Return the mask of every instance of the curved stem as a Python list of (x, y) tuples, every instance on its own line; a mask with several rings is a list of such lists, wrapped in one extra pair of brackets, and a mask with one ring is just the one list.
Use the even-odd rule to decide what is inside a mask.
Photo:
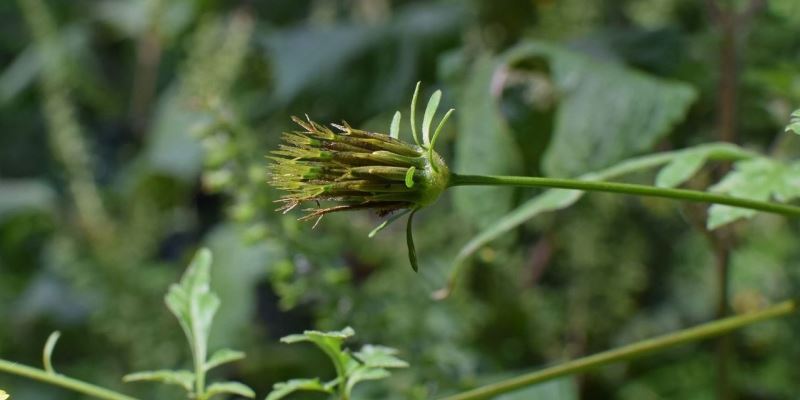
[(785, 301), (759, 311), (722, 319), (654, 338), (637, 342), (632, 344), (560, 364), (555, 366), (485, 386), (441, 399), (442, 400), (470, 400), (485, 399), (538, 383), (556, 378), (581, 372), (612, 363), (635, 358), (676, 345), (683, 344), (723, 334), (751, 324), (770, 319), (787, 315), (796, 311), (798, 305), (793, 301)]
[(694, 202), (720, 204), (750, 209), (788, 216), (800, 217), (800, 207), (784, 204), (747, 199), (700, 191), (659, 187), (626, 183), (555, 178), (516, 176), (501, 176), (465, 175), (451, 174), (449, 186), (465, 186), (469, 185), (500, 186), (535, 187), (569, 189), (617, 193), (653, 197), (669, 198)]
[(12, 362), (6, 360), (0, 359), (0, 371), (36, 380), (61, 387), (99, 399), (114, 400), (137, 400), (136, 398), (112, 391), (107, 389), (56, 373), (48, 373), (43, 370)]

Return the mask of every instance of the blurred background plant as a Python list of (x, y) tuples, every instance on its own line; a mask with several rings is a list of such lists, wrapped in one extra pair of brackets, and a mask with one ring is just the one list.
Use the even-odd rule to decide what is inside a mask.
[[(714, 141), (733, 142), (784, 161), (798, 158), (798, 137), (781, 132), (800, 101), (800, 6), (795, 0), (603, 0), (413, 1), (363, 0), (250, 1), (176, 0), (0, 1), (0, 127), (0, 356), (35, 365), (48, 332), (61, 330), (59, 370), (111, 388), (123, 387), (118, 378), (131, 370), (177, 366), (190, 355), (161, 298), (199, 245), (211, 247), (217, 260), (212, 279), (221, 304), (208, 347), (247, 349), (247, 359), (213, 372), (266, 393), (273, 383), (300, 376), (334, 378), (322, 355), (306, 346), (280, 346), (277, 338), (306, 329), (337, 330), (349, 325), (359, 333), (356, 343), (381, 343), (399, 349), (412, 368), (395, 371), (390, 379), (358, 386), (356, 398), (428, 398), (539, 366), (583, 355), (800, 293), (796, 221), (764, 215), (711, 234), (704, 228), (705, 208), (595, 193), (567, 211), (540, 215), (525, 202), (539, 192), (531, 189), (457, 188), (416, 217), (420, 274), (408, 270), (402, 227), (392, 226), (371, 240), (366, 237), (379, 218), (363, 213), (330, 216), (316, 229), (273, 211), (278, 194), (265, 185), (265, 156), (297, 114), (386, 133), (395, 109), (405, 109), (415, 81), (426, 82), (423, 98), (442, 88), (442, 107), (457, 109), (437, 148), (458, 173), (574, 176), (606, 167), (631, 156)], [(789, 398), (800, 390), (798, 323), (786, 320), (767, 323), (712, 344), (699, 344), (532, 388), (503, 398), (745, 398)], [(67, 392), (3, 375), (0, 384), (17, 398), (70, 398)], [(460, 248), (514, 210), (523, 217), (506, 233), (465, 252)], [(465, 278), (448, 300), (434, 303), (429, 294), (444, 285), (454, 259), (467, 263)], [(725, 175), (728, 165), (717, 162), (686, 184), (701, 189)], [(144, 399), (174, 396), (147, 385), (125, 385)], [(629, 179), (649, 183), (654, 176), (643, 173)]]

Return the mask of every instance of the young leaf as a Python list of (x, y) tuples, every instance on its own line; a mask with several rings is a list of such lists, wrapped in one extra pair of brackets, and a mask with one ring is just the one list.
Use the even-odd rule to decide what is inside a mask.
[(385, 379), (391, 375), (389, 371), (381, 368), (374, 368), (362, 366), (355, 369), (349, 376), (345, 387), (345, 391), (347, 398), (352, 397), (351, 393), (354, 387), (357, 383), (369, 380), (374, 380)]
[(230, 382), (220, 382), (211, 384), (206, 390), (206, 398), (209, 399), (216, 395), (223, 394), (234, 394), (242, 397), (251, 398), (255, 398), (255, 392), (249, 387), (239, 382), (228, 381)]
[(656, 178), (656, 185), (660, 187), (674, 188), (685, 182), (697, 173), (702, 167), (706, 160), (708, 154), (704, 151), (693, 150), (684, 152), (676, 157), (668, 164), (660, 170)]
[(54, 375), (55, 371), (52, 365), (52, 354), (54, 350), (56, 344), (61, 335), (59, 331), (54, 331), (48, 338), (43, 349), (43, 362), (44, 370)]
[(231, 362), (243, 359), (246, 356), (243, 352), (231, 350), (232, 349), (220, 349), (215, 352), (209, 359), (205, 364), (205, 370), (207, 371), (212, 369), (218, 366)]
[(273, 389), (264, 400), (279, 400), (297, 391), (314, 391), (318, 392), (331, 393), (333, 392), (332, 388), (323, 385), (317, 377), (313, 379), (294, 379), (284, 382), (277, 383), (273, 385)]
[(423, 137), (423, 141), (426, 146), (430, 146), (431, 143), (430, 128), (439, 105), (442, 94), (440, 90), (436, 90), (430, 98), (425, 111), (423, 118), (422, 129)]
[(795, 133), (796, 134), (800, 135), (800, 109), (794, 111), (791, 115), (790, 123), (787, 126), (785, 130), (788, 132), (790, 131)]
[(188, 392), (192, 392), (194, 383), (195, 376), (194, 373), (186, 370), (158, 370), (156, 371), (145, 371), (128, 374), (123, 377), (123, 381), (127, 383), (141, 381), (152, 381), (181, 386)]
[(353, 353), (354, 357), (365, 365), (365, 366), (377, 368), (404, 368), (408, 367), (408, 363), (394, 356), (399, 352), (397, 350), (389, 347), (376, 345), (368, 345), (363, 346), (360, 351)]
[(219, 307), (219, 298), (210, 291), (210, 267), (212, 259), (211, 251), (204, 248), (199, 250), (191, 262), (179, 284), (173, 284), (170, 288), (165, 300), (168, 307), (178, 320), (189, 342), (194, 357), (202, 363), (206, 360), (208, 337), (214, 315)]
[[(732, 196), (755, 200), (766, 201), (773, 197), (778, 201), (785, 202), (800, 196), (800, 163), (784, 164), (765, 158), (754, 158), (754, 159), (737, 162), (734, 169), (730, 172), (717, 184), (710, 189), (714, 191), (728, 194)], [(743, 218), (749, 218), (757, 213), (753, 210), (715, 204), (710, 207), (707, 226), (711, 230)]]
[(347, 327), (339, 331), (332, 331), (324, 332), (312, 330), (308, 330), (301, 334), (295, 334), (286, 336), (280, 339), (281, 342), (289, 344), (306, 341), (312, 341), (318, 340), (321, 338), (331, 339), (340, 343), (355, 334), (354, 330), (350, 327)]
[(400, 111), (397, 111), (394, 115), (390, 127), (390, 137), (394, 138), (395, 139), (399, 139), (399, 138), (401, 115)]

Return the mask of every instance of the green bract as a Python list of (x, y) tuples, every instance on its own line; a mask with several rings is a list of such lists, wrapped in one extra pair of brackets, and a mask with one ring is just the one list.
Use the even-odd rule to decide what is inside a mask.
[(371, 232), (370, 237), (401, 216), (410, 212), (407, 237), (412, 267), (417, 270), (413, 240), (410, 234), (411, 219), (416, 211), (435, 202), (448, 186), (450, 173), (443, 159), (434, 150), (435, 141), (453, 110), (448, 111), (432, 132), (431, 127), (441, 96), (441, 91), (435, 91), (427, 105), (422, 124), (422, 143), (418, 138), (415, 124), (416, 104), (419, 87), (418, 83), (411, 104), (411, 131), (416, 145), (399, 140), (400, 112), (396, 113), (391, 124), (389, 135), (355, 129), (345, 123), (341, 125), (332, 124), (333, 129), (319, 124), (309, 119), (291, 118), (304, 130), (283, 133), (283, 143), (272, 154), (268, 177), (270, 185), (287, 192), (277, 201), (282, 204), (278, 211), (287, 212), (306, 202), (312, 202), (317, 207), (307, 209), (301, 220), (318, 219), (331, 212), (370, 209), (383, 216), (399, 212)]

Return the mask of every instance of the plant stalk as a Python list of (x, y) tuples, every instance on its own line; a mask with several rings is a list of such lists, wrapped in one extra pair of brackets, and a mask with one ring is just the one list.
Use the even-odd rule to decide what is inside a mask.
[(667, 198), (702, 203), (720, 204), (795, 217), (800, 217), (800, 207), (796, 206), (765, 201), (754, 200), (700, 191), (659, 187), (626, 183), (556, 178), (516, 176), (460, 175), (452, 174), (450, 178), (449, 186), (509, 186), (571, 189), (585, 191), (608, 192), (653, 197)]
[(138, 400), (135, 398), (119, 393), (88, 383), (56, 373), (49, 373), (43, 370), (1, 359), (0, 360), (0, 371), (36, 380), (61, 387), (99, 399), (114, 400)]
[(570, 361), (548, 368), (443, 398), (440, 400), (470, 400), (485, 399), (548, 380), (585, 371), (605, 365), (617, 362), (636, 358), (677, 345), (688, 343), (719, 335), (762, 321), (787, 315), (796, 311), (797, 305), (794, 301), (788, 300), (755, 312), (729, 317), (654, 338), (637, 342), (626, 346)]

